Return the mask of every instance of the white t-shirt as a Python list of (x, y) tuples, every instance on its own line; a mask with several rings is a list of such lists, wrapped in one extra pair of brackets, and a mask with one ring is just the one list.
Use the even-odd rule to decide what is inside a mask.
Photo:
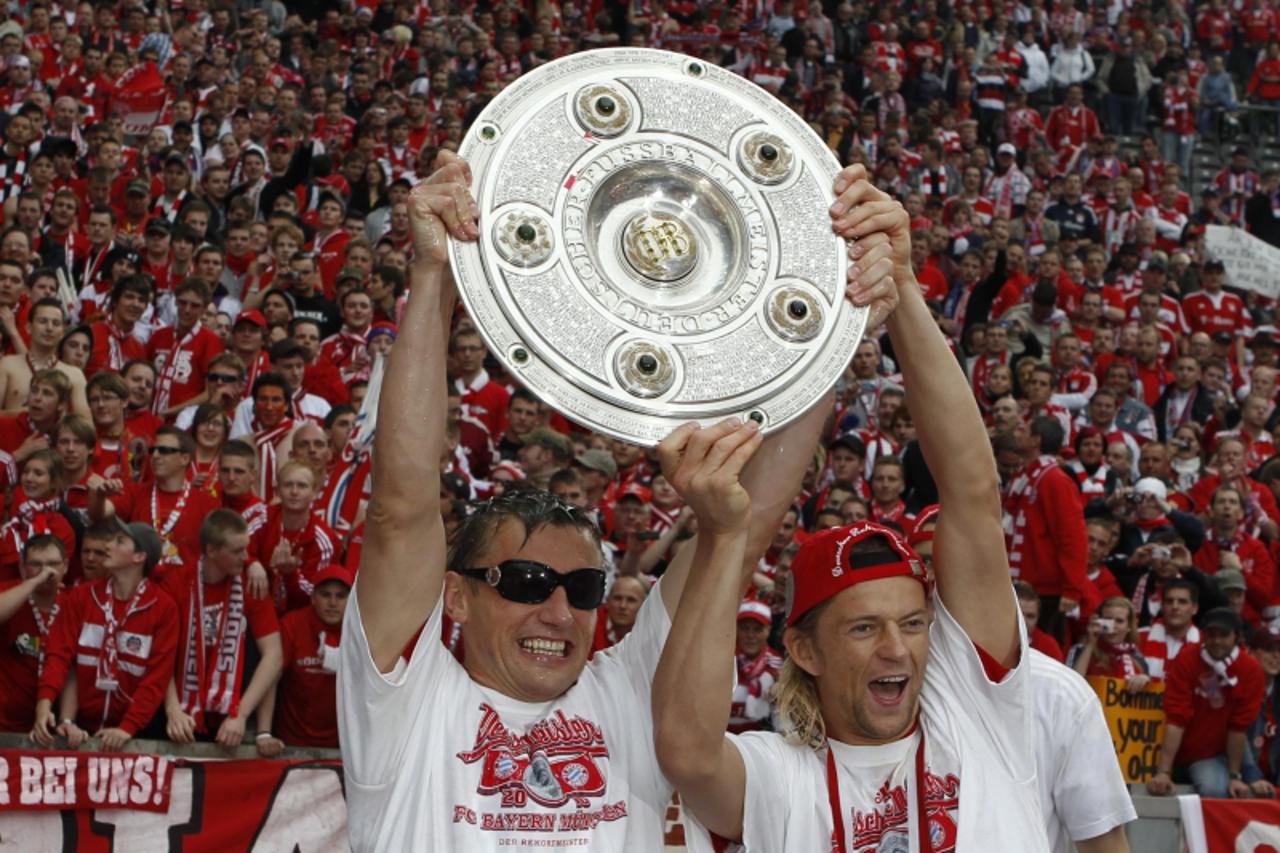
[(665, 813), (674, 790), (660, 772), (655, 755), (650, 698), (652, 677), (671, 626), (657, 589), (640, 609), (634, 628), (620, 643), (594, 656), (575, 685), (554, 701), (538, 704), (522, 703), (476, 684), (440, 641), (442, 605), (438, 602), (407, 663), (402, 657), (390, 673), (380, 674), (371, 657), (359, 615), (357, 582), (347, 608), (338, 678), (338, 717), (346, 786), (350, 842), (356, 851), (429, 851), (433, 853), (565, 849), (646, 853), (664, 848)]
[(1120, 768), (1098, 696), (1081, 675), (1036, 650), (1031, 650), (1030, 684), (1035, 715), (1035, 748), (1041, 807), (1052, 853), (1075, 853), (1074, 842), (1098, 837), (1137, 818)]
[[(881, 746), (851, 746), (833, 741), (848, 850), (854, 853), (916, 853), (919, 849), (913, 828), (918, 825), (914, 760), (922, 726), (925, 736), (925, 775), (923, 797), (935, 853), (981, 851), (985, 853), (1046, 853), (1048, 849), (1036, 794), (1025, 628), (1018, 619), (1022, 648), (1019, 664), (998, 683), (989, 681), (973, 643), (935, 596), (935, 618), (930, 630), (930, 654), (921, 695), (921, 725), (907, 737)], [(771, 733), (750, 733), (732, 738), (746, 764), (743, 847), (752, 853), (830, 850), (833, 829), (824, 753), (787, 743), (782, 736)]]

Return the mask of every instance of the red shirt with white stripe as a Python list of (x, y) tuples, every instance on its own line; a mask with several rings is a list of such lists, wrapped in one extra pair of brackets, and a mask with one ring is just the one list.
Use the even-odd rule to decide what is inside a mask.
[[(118, 727), (133, 735), (148, 724), (162, 704), (168, 684), (174, 673), (174, 658), (178, 636), (178, 618), (174, 602), (152, 580), (144, 580), (132, 602), (119, 601), (111, 592), (112, 578), (108, 577), (73, 588), (66, 598), (66, 606), (53, 625), (36, 698), (56, 701), (68, 676), (73, 670), (77, 676), (78, 722), (91, 732), (103, 727)], [(97, 682), (97, 666), (105, 635), (107, 608), (114, 614), (118, 654), (117, 687), (106, 693)]]
[(1236, 295), (1223, 290), (1213, 293), (1201, 290), (1183, 297), (1182, 306), (1191, 332), (1204, 332), (1211, 335), (1217, 332), (1226, 332), (1234, 335), (1252, 327), (1252, 320), (1242, 300)]
[(264, 565), (269, 567), (272, 554), (282, 539), (289, 543), (294, 559), (302, 561), (292, 572), (276, 573), (273, 594), (278, 612), (287, 612), (298, 608), (311, 606), (312, 579), (339, 558), (340, 538), (322, 521), (311, 515), (304, 529), (284, 531), (282, 522), (283, 508), (278, 504), (270, 507), (259, 545), (259, 553)]

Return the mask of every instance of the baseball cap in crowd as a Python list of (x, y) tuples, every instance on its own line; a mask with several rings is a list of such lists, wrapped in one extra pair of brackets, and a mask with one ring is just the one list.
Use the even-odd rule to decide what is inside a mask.
[(1254, 348), (1265, 346), (1269, 346), (1273, 347), (1277, 346), (1277, 337), (1280, 331), (1273, 326), (1258, 326), (1247, 345)]
[(769, 607), (762, 602), (761, 601), (743, 601), (738, 610), (737, 620), (741, 621), (745, 620), (756, 621), (766, 626), (772, 625), (772, 613)]
[(126, 195), (138, 194), (148, 197), (150, 196), (150, 185), (146, 180), (136, 179), (128, 182), (125, 191)]
[(1220, 193), (1217, 187), (1212, 185), (1209, 185), (1204, 188), (1202, 192), (1202, 197), (1208, 198), (1211, 197), (1215, 198), (1220, 197)]
[(1218, 607), (1207, 612), (1200, 619), (1201, 631), (1215, 628), (1234, 632), (1238, 635), (1243, 631), (1243, 625), (1240, 616), (1228, 607)]
[(394, 324), (387, 322), (381, 322), (373, 325), (366, 334), (366, 343), (372, 343), (375, 337), (382, 335), (388, 336), (394, 341), (397, 336), (397, 328)]
[(164, 234), (167, 235), (171, 232), (170, 224), (162, 217), (153, 217), (147, 221), (144, 233)]
[(922, 509), (916, 516), (914, 523), (908, 533), (908, 545), (913, 548), (920, 543), (932, 541), (934, 537), (934, 532), (932, 528), (936, 525), (940, 508), (939, 504), (931, 504)]
[(30, 59), (24, 55), (19, 54), (15, 54), (8, 59), (7, 64), (7, 68), (14, 68), (14, 67), (30, 69), (31, 65)]
[(1225, 271), (1225, 265), (1221, 259), (1211, 258), (1205, 261), (1202, 268), (1207, 271), (1210, 270)]
[(1213, 579), (1219, 591), (1225, 594), (1229, 590), (1247, 591), (1247, 585), (1243, 575), (1239, 570), (1231, 569), (1222, 569), (1213, 575)]
[(856, 434), (846, 433), (833, 441), (829, 448), (829, 452), (839, 448), (843, 448), (853, 453), (859, 457), (865, 459), (866, 455), (865, 444)]
[(360, 283), (364, 281), (364, 276), (358, 269), (350, 267), (344, 267), (338, 273), (335, 280), (335, 284), (340, 284), (346, 281), (353, 281)]
[(643, 503), (649, 503), (652, 498), (652, 491), (647, 487), (635, 482), (632, 482), (622, 489), (617, 498), (617, 502), (621, 502), (625, 499), (633, 499)]
[(23, 32), (22, 27), (15, 21), (9, 20), (0, 25), (0, 39), (7, 37), (22, 38)]
[(267, 327), (267, 318), (262, 316), (262, 312), (250, 307), (247, 311), (242, 311), (236, 315), (236, 321), (232, 324), (232, 328), (234, 328), (242, 323), (250, 323), (264, 329)]
[(348, 588), (352, 588), (354, 581), (354, 575), (349, 569), (339, 564), (331, 564), (312, 579), (313, 588), (317, 589), (326, 582), (335, 581), (342, 584)]
[(1135, 491), (1141, 495), (1149, 495), (1154, 496), (1158, 500), (1163, 501), (1167, 499), (1167, 488), (1165, 484), (1157, 478), (1151, 477), (1144, 477), (1139, 480), (1135, 486)]
[(1147, 263), (1145, 267), (1145, 271), (1152, 271), (1164, 273), (1167, 269), (1165, 262), (1161, 257), (1156, 256), (1151, 258)]
[[(793, 625), (807, 612), (847, 588), (860, 583), (894, 577), (909, 577), (918, 580), (928, 593), (929, 586), (925, 566), (918, 554), (910, 548), (898, 532), (880, 524), (863, 521), (846, 526), (830, 528), (807, 538), (793, 558), (787, 610), (787, 626)], [(854, 553), (854, 547), (865, 540), (879, 537), (883, 539), (894, 557), (884, 563), (880, 554)]]
[(598, 449), (589, 449), (576, 457), (575, 462), (581, 467), (601, 473), (612, 479), (617, 473), (617, 463), (609, 452)]
[(524, 438), (522, 444), (527, 445), (535, 444), (556, 451), (562, 458), (574, 458), (574, 448), (571, 440), (563, 434), (553, 429), (546, 427), (539, 427), (530, 431)]
[(269, 147), (273, 150), (281, 147), (287, 150), (292, 150), (292, 141), (287, 137), (279, 136), (272, 139)]
[(1226, 345), (1233, 343), (1233, 336), (1228, 332), (1220, 331), (1214, 333), (1210, 339), (1215, 343)]
[(190, 171), (190, 166), (185, 156), (178, 152), (174, 151), (165, 158), (164, 165), (166, 166), (170, 164), (179, 164)]
[(1016, 147), (1012, 144), (1008, 142), (1000, 144), (997, 149), (997, 154), (1000, 155), (1005, 154), (1016, 157), (1017, 151)]
[(145, 554), (144, 574), (149, 574), (159, 562), (162, 554), (163, 547), (162, 542), (157, 532), (149, 525), (140, 522), (126, 523), (117, 515), (113, 517), (119, 530), (129, 537), (137, 549)]
[(1280, 625), (1271, 624), (1264, 626), (1253, 635), (1250, 645), (1254, 648), (1261, 651), (1280, 651)]

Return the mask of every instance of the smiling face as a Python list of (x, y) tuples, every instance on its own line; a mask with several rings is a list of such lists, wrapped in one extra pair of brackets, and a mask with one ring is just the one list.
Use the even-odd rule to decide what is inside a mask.
[(830, 736), (845, 743), (862, 744), (889, 741), (902, 737), (913, 723), (928, 657), (930, 614), (922, 585), (912, 578), (896, 577), (862, 583), (845, 589), (833, 597), (818, 616), (811, 637), (793, 628), (788, 630), (784, 642), (795, 661), (816, 680), (823, 717)]
[[(545, 702), (561, 695), (578, 680), (587, 659), (595, 629), (596, 609), (582, 610), (570, 606), (564, 588), (559, 586), (548, 599), (536, 605), (508, 601), (486, 584), (451, 572), (446, 574), (445, 602), (447, 615), (467, 628), (466, 670), (475, 681), (520, 701)], [(527, 537), (519, 521), (507, 521), (499, 526), (489, 544), (474, 560), (474, 567), (494, 566), (508, 559), (528, 559), (544, 563), (561, 572), (601, 565), (600, 550), (580, 528), (542, 527)]]

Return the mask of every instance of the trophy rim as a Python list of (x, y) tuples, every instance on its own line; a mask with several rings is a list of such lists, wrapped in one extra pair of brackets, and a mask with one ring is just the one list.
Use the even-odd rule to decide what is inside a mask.
[[(552, 349), (541, 337), (528, 338), (509, 314), (514, 301), (503, 301), (496, 293), (510, 282), (494, 283), (495, 249), (486, 260), (485, 241), (491, 224), (482, 211), (480, 241), (461, 243), (450, 238), (448, 248), (461, 299), (490, 352), (519, 383), (574, 422), (612, 438), (651, 447), (679, 425), (693, 420), (705, 426), (731, 416), (761, 420), (764, 433), (781, 430), (820, 402), (841, 377), (865, 332), (870, 309), (851, 305), (843, 296), (847, 263), (843, 241), (832, 232), (829, 239), (839, 244), (838, 280), (830, 283), (835, 298), (825, 298), (828, 328), (822, 338), (794, 351), (799, 353), (788, 366), (758, 385), (723, 399), (675, 403), (671, 397), (661, 401), (662, 412), (645, 408), (667, 391), (647, 396), (630, 387), (630, 398), (612, 384), (612, 397), (596, 392), (559, 353), (549, 358), (543, 348)], [(835, 198), (830, 187), (840, 167), (835, 155), (805, 121), (757, 84), (728, 70), (678, 53), (656, 49), (613, 47), (581, 52), (558, 58), (523, 75), (484, 107), (459, 145), (459, 155), (470, 161), (477, 153), (501, 148), (483, 137), (485, 130), (511, 118), (513, 105), (533, 93), (539, 102), (572, 98), (562, 79), (588, 86), (603, 74), (620, 81), (633, 69), (667, 73), (694, 63), (703, 66), (699, 78), (728, 91), (734, 101), (745, 101), (757, 120), (734, 129), (733, 139), (764, 131), (785, 132), (803, 167), (811, 173), (825, 208)], [(770, 308), (753, 305), (730, 321), (731, 332), (717, 336), (717, 330), (666, 341), (693, 346), (713, 342), (746, 327), (753, 316), (763, 326)], [(483, 212), (502, 163), (493, 155), (478, 170), (473, 163), (474, 189)], [(779, 275), (777, 259), (772, 257), (764, 281), (772, 292), (790, 284), (793, 276)], [(556, 189), (548, 219), (559, 225), (567, 189)], [(812, 293), (827, 284), (797, 278), (794, 289), (816, 304)], [(556, 243), (542, 263), (548, 271), (556, 269), (562, 247)], [(638, 339), (634, 333), (622, 333), (611, 345), (614, 354)], [(523, 125), (517, 116), (504, 133), (516, 135)], [(786, 395), (787, 407), (765, 412), (775, 400)], [(617, 139), (594, 137), (601, 146), (627, 144)], [(751, 190), (758, 195), (771, 187), (759, 179)], [(589, 148), (574, 161), (578, 164), (593, 151), (617, 149)], [(679, 144), (694, 146), (702, 143), (681, 137)], [(504, 205), (518, 209), (535, 205), (517, 202)], [(581, 75), (568, 74), (563, 69), (583, 67)], [(728, 161), (733, 156), (721, 150), (720, 156)], [(797, 175), (782, 183), (794, 186)]]

